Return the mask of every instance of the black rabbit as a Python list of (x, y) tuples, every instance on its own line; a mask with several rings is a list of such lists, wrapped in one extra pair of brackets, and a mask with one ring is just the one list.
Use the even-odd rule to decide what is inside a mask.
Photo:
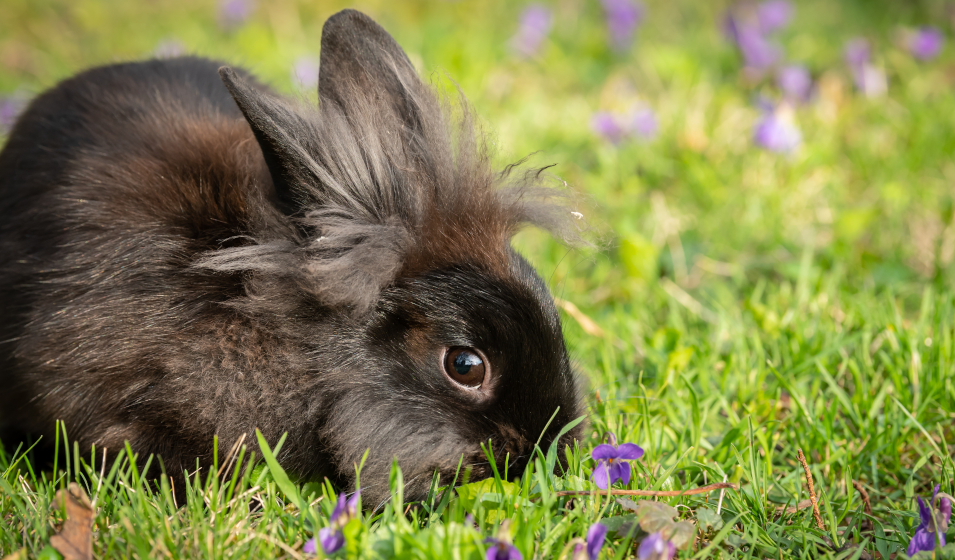
[(275, 96), (244, 72), (192, 57), (112, 65), (83, 72), (39, 96), (17, 122), (0, 157), (0, 296), (5, 314), (0, 335), (0, 422), (8, 432), (50, 435), (58, 418), (81, 445), (120, 450), (126, 441), (140, 454), (158, 454), (170, 475), (211, 463), (214, 434), (226, 445), (258, 427), (272, 444), (288, 432), (279, 462), (304, 480), (326, 476), (341, 485), (353, 484), (355, 463), (370, 449), (361, 479), (368, 504), (387, 499), (390, 464), (396, 458), (405, 473), (407, 497), (422, 498), (436, 469), (449, 484), (462, 457), (476, 479), (493, 473), (480, 445), (490, 439), (498, 466), (511, 457), (510, 474), (519, 474), (541, 432), (544, 449), (563, 426), (582, 414), (578, 383), (571, 368), (553, 300), (534, 269), (510, 247), (510, 237), (521, 223), (539, 224), (567, 241), (578, 234), (569, 210), (559, 205), (561, 193), (541, 186), (541, 169), (492, 171), (486, 146), (463, 103), (450, 104), (423, 83), (399, 45), (368, 16), (348, 9), (329, 18), (322, 31), (318, 110)]

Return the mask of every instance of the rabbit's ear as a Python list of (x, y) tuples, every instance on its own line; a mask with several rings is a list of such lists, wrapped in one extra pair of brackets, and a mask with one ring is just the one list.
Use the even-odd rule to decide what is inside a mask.
[(287, 211), (293, 211), (301, 206), (301, 201), (295, 199), (296, 187), (313, 177), (318, 166), (306, 150), (295, 138), (309, 138), (307, 131), (308, 125), (286, 102), (267, 93), (259, 91), (242, 80), (232, 68), (222, 66), (218, 73), (251, 127), (264, 155), (281, 207)]
[(390, 103), (396, 114), (406, 119), (412, 118), (417, 109), (414, 102), (414, 92), (424, 87), (407, 55), (393, 38), (379, 25), (363, 13), (348, 8), (335, 14), (325, 22), (322, 33), (318, 92), (321, 103), (333, 102), (348, 116), (367, 109), (369, 101), (373, 104)]

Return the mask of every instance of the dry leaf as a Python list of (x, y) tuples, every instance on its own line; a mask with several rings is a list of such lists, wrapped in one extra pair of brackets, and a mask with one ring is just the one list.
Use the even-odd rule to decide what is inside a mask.
[(55, 496), (54, 503), (58, 508), (65, 508), (66, 518), (59, 532), (50, 538), (50, 544), (64, 556), (64, 560), (92, 560), (92, 534), (93, 512), (89, 501), (84, 491), (76, 483), (70, 483), (67, 489), (58, 491)]
[(27, 554), (26, 548), (21, 548), (21, 549), (12, 553), (5, 557), (1, 560), (26, 560)]
[(666, 532), (666, 537), (678, 548), (683, 548), (688, 544), (692, 542), (696, 533), (696, 525), (688, 521), (681, 521), (672, 525)]

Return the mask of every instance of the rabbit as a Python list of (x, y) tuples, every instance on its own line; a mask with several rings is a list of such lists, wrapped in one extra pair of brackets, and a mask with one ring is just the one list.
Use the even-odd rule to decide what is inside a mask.
[[(581, 381), (571, 364), (553, 298), (535, 269), (511, 247), (510, 239), (522, 224), (537, 225), (572, 244), (582, 239), (563, 187), (550, 188), (545, 170), (515, 165), (493, 170), (489, 145), (462, 97), (454, 103), (421, 80), (402, 48), (371, 17), (346, 9), (330, 17), (322, 28), (317, 107), (277, 95), (245, 71), (195, 56), (117, 64), (84, 71), (38, 96), (16, 122), (0, 155), (0, 330), (0, 423), (7, 433), (52, 436), (57, 419), (81, 447), (120, 451), (127, 443), (139, 456), (156, 455), (172, 479), (212, 465), (214, 437), (226, 446), (258, 428), (272, 445), (288, 434), (277, 460), (298, 480), (329, 480), (342, 487), (355, 484), (355, 467), (368, 452), (360, 477), (364, 501), (377, 504), (387, 499), (393, 461), (403, 469), (407, 499), (423, 500), (437, 471), (441, 484), (451, 484), (463, 463), (473, 481), (506, 470), (511, 478), (522, 473), (536, 443), (546, 450), (564, 426), (583, 414)], [(562, 448), (582, 436), (580, 425), (557, 442)], [(490, 441), (494, 466), (480, 447)]]

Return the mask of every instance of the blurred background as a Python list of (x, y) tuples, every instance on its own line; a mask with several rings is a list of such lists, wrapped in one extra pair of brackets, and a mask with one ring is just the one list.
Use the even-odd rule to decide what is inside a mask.
[(720, 316), (739, 316), (771, 333), (787, 325), (785, 301), (769, 310), (759, 302), (765, 290), (815, 308), (841, 325), (846, 312), (830, 300), (844, 295), (890, 291), (915, 308), (926, 285), (944, 286), (951, 281), (955, 243), (952, 196), (955, 177), (955, 57), (948, 39), (955, 19), (953, 4), (942, 0), (818, 0), (747, 2), (683, 0), (558, 0), (535, 3), (497, 0), (430, 1), (154, 0), (137, 2), (94, 0), (4, 0), (0, 25), (0, 126), (5, 130), (32, 95), (89, 66), (144, 58), (197, 54), (244, 66), (284, 93), (315, 98), (321, 25), (329, 15), (346, 6), (366, 11), (392, 33), (425, 77), (459, 83), (493, 138), (501, 166), (533, 153), (534, 164), (557, 164), (551, 169), (583, 198), (585, 219), (601, 241), (595, 249), (569, 251), (538, 232), (522, 232), (517, 241), (560, 296), (637, 346), (652, 345), (658, 325), (680, 326), (666, 316), (675, 308), (692, 320), (715, 323)]

